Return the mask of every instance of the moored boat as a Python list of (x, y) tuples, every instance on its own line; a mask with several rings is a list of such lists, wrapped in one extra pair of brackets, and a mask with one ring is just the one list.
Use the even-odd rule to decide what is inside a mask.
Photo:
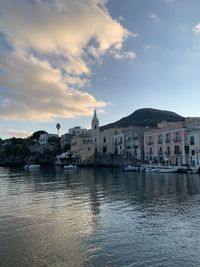
[(64, 165), (64, 169), (76, 169), (78, 167), (76, 165), (70, 164), (68, 165)]
[(178, 168), (160, 168), (158, 171), (158, 173), (177, 173), (178, 172)]
[(128, 166), (123, 168), (122, 170), (127, 172), (130, 171), (138, 171), (138, 167), (129, 165)]
[(39, 169), (40, 167), (40, 165), (38, 164), (28, 164), (23, 167), (26, 169)]

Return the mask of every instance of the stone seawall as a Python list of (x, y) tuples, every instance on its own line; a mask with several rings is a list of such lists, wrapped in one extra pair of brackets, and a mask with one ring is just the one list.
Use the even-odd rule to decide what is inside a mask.
[(126, 159), (119, 155), (105, 154), (102, 155), (98, 154), (100, 155), (95, 155), (80, 163), (79, 162), (79, 166), (97, 166), (114, 167), (120, 167), (126, 164), (130, 163), (130, 160)]

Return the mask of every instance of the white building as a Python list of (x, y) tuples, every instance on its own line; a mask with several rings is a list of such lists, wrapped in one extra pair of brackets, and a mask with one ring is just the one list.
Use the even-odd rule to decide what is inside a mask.
[(113, 136), (114, 152), (116, 154), (122, 155), (124, 154), (125, 144), (125, 137), (124, 133), (120, 133), (122, 134), (117, 134)]
[(58, 138), (58, 134), (53, 134), (43, 133), (45, 134), (41, 134), (39, 138), (39, 144), (42, 145), (47, 145), (49, 139), (53, 137)]
[(69, 134), (79, 136), (77, 135), (86, 134), (88, 130), (86, 129), (81, 128), (80, 126), (75, 126), (77, 127), (70, 128), (68, 131)]

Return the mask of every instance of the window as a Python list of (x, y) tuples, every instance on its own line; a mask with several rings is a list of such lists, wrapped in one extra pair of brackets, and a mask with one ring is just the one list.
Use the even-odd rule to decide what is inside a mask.
[(175, 135), (176, 140), (180, 139), (180, 135), (179, 132), (176, 132)]
[(189, 146), (185, 146), (185, 153), (188, 154), (189, 154)]
[(153, 144), (153, 140), (152, 136), (149, 136), (149, 139), (148, 144), (151, 145)]
[(191, 150), (191, 155), (194, 156), (195, 154), (195, 150)]
[(150, 148), (150, 149), (149, 152), (150, 150), (150, 155), (152, 155), (152, 148)]
[(162, 135), (159, 135), (158, 142), (161, 143), (162, 143)]
[(194, 136), (190, 136), (190, 145), (195, 145)]
[(95, 124), (95, 129), (97, 129), (97, 126)]
[(174, 153), (176, 154), (180, 154), (180, 147), (179, 146), (175, 146), (174, 149)]
[(90, 149), (92, 148), (88, 147), (88, 151), (92, 150)]
[(170, 142), (170, 134), (168, 134), (170, 133), (166, 134), (166, 142)]
[(103, 142), (106, 143), (106, 138), (104, 136)]
[(167, 153), (169, 156), (170, 152), (170, 146), (167, 146)]

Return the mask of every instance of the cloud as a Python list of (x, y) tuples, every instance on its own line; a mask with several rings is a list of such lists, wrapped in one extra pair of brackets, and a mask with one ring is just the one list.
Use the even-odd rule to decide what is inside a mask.
[(27, 137), (32, 135), (32, 132), (26, 131), (25, 130), (21, 131), (17, 131), (13, 129), (6, 129), (4, 132), (4, 134), (8, 136), (9, 137), (23, 138), (27, 138)]
[(11, 50), (0, 45), (0, 82), (3, 89), (0, 101), (0, 118), (5, 119), (28, 120), (51, 120), (57, 117), (72, 117), (81, 115), (86, 116), (91, 115), (94, 107), (102, 108), (107, 104), (103, 101), (96, 100), (95, 97), (84, 91), (83, 88), (90, 85), (90, 78), (92, 74), (92, 68), (93, 64), (102, 62), (101, 58), (107, 53), (114, 57), (129, 58), (134, 58), (134, 52), (124, 52), (122, 48), (125, 41), (130, 35), (134, 36), (117, 21), (112, 19), (106, 7), (107, 1), (101, 0), (33, 0), (29, 1), (25, 0), (14, 1), (10, 0), (0, 0), (0, 31), (4, 33)]
[(69, 88), (64, 81), (61, 70), (52, 68), (48, 61), (42, 61), (33, 56), (26, 56), (17, 52), (9, 53), (8, 52), (0, 54), (0, 68), (3, 69), (4, 74), (0, 76), (0, 82), (3, 87), (8, 89), (8, 96), (4, 100), (0, 106), (0, 118), (5, 119), (28, 120), (48, 121), (57, 117), (71, 117), (85, 115), (91, 115), (94, 107), (102, 107), (106, 105), (106, 103), (102, 101), (98, 101), (91, 95), (83, 91)]
[(113, 51), (111, 52), (114, 58), (119, 60), (126, 59), (132, 59), (136, 58), (136, 54), (135, 53), (130, 51), (128, 52), (126, 52), (120, 53), (116, 51)]
[(193, 28), (192, 31), (196, 34), (200, 33), (200, 23), (196, 24)]
[(150, 16), (149, 17), (153, 20), (157, 22), (159, 21), (159, 18), (156, 14), (152, 13), (148, 15)]

